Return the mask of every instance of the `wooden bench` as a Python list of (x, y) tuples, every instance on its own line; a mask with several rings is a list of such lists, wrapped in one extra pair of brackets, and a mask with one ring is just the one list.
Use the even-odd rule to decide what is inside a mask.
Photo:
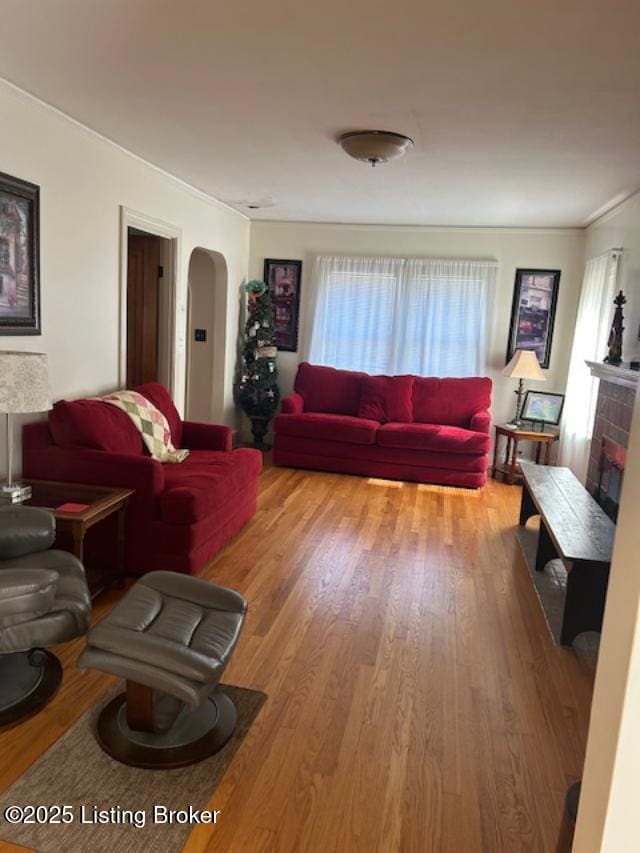
[(524, 481), (519, 523), (523, 527), (529, 518), (537, 514), (541, 517), (535, 568), (541, 572), (550, 560), (560, 557), (568, 573), (561, 637), (562, 645), (570, 645), (578, 634), (588, 630), (601, 631), (615, 530), (615, 525), (567, 467), (543, 467), (522, 462), (522, 472)]

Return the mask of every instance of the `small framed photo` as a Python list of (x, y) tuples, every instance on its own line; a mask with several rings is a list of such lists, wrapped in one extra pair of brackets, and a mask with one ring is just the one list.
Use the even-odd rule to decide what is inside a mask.
[(264, 280), (268, 286), (273, 306), (276, 331), (275, 344), (280, 351), (296, 352), (298, 347), (298, 332), (302, 260), (280, 260), (267, 258), (264, 262)]
[(552, 425), (558, 425), (562, 414), (565, 396), (565, 394), (534, 391), (529, 390), (526, 393), (522, 411), (521, 418), (523, 420)]
[(534, 350), (542, 369), (549, 367), (557, 300), (561, 270), (520, 269), (516, 270), (506, 363), (510, 361), (516, 350)]
[(33, 184), (0, 172), (0, 335), (41, 335), (40, 312), (39, 239), (39, 187)]

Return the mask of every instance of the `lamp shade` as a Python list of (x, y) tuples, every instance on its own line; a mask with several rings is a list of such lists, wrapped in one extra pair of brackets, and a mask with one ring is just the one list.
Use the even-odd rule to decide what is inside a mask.
[(502, 374), (510, 378), (525, 379), (541, 381), (546, 381), (546, 378), (540, 367), (536, 353), (532, 350), (518, 350), (502, 371)]
[(51, 409), (51, 399), (48, 370), (47, 355), (42, 353), (7, 351), (0, 351), (0, 412), (11, 413), (34, 413)]
[(502, 376), (508, 376), (512, 379), (535, 379), (541, 382), (546, 382), (546, 377), (542, 371), (538, 357), (533, 350), (527, 349), (518, 349), (510, 362), (502, 371)]

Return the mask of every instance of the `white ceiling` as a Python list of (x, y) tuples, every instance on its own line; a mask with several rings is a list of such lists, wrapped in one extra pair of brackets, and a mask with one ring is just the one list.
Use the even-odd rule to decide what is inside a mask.
[[(0, 75), (146, 159), (255, 218), (364, 223), (507, 226), (576, 226), (640, 187), (640, 4), (635, 0), (396, 0), (323, 0), (235, 0), (0, 0)], [(333, 141), (345, 129), (386, 128), (412, 136), (416, 146), (404, 159), (375, 169), (348, 158)], [(252, 212), (238, 202), (273, 198), (275, 205)]]

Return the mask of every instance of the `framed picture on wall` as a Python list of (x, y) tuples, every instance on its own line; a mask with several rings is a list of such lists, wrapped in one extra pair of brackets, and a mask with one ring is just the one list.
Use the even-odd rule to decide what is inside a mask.
[(0, 172), (0, 335), (37, 335), (41, 334), (40, 317), (39, 242), (39, 188), (40, 187)]
[(264, 262), (264, 280), (268, 286), (274, 310), (276, 333), (275, 343), (279, 350), (291, 352), (296, 352), (298, 347), (298, 331), (301, 279), (302, 260), (282, 260), (266, 258)]
[(541, 367), (545, 369), (549, 367), (557, 299), (561, 270), (516, 269), (516, 271), (506, 363), (509, 362), (516, 350), (533, 350), (536, 354)]

